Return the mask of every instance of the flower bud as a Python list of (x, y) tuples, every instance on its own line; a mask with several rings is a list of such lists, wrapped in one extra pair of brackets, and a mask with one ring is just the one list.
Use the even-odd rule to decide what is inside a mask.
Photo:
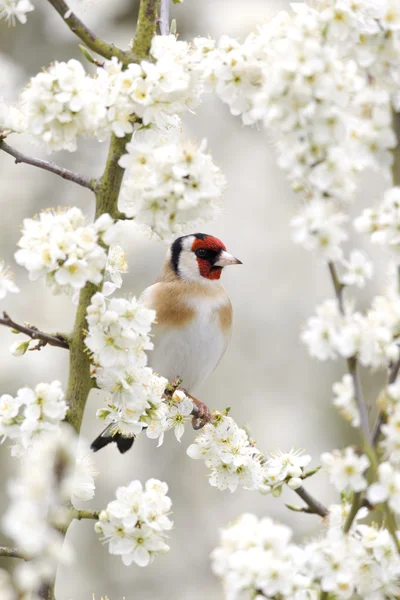
[(24, 355), (28, 349), (30, 341), (26, 341), (22, 341), (16, 342), (10, 346), (10, 351), (12, 355), (16, 357)]
[(295, 490), (302, 486), (302, 479), (297, 477), (293, 477), (287, 482), (289, 487), (293, 490)]
[(278, 486), (272, 490), (272, 495), (275, 497), (279, 497), (281, 494), (282, 490), (282, 486)]

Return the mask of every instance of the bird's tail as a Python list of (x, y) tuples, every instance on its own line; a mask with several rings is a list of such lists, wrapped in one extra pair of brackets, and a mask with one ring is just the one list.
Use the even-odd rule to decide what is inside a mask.
[(136, 435), (128, 436), (124, 435), (118, 431), (116, 431), (115, 424), (111, 422), (92, 443), (90, 447), (95, 453), (109, 444), (109, 443), (114, 442), (117, 444), (118, 449), (120, 453), (124, 453), (128, 451), (132, 446), (135, 440)]

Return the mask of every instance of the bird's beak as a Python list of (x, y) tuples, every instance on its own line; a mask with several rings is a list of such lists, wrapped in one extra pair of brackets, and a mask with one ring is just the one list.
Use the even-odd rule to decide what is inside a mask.
[(239, 264), (243, 264), (240, 260), (236, 258), (232, 255), (225, 251), (222, 251), (218, 259), (214, 264), (214, 266), (219, 267), (223, 267), (231, 265)]

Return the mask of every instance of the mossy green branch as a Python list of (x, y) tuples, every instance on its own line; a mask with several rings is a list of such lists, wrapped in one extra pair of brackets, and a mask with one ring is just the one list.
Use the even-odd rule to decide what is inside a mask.
[(140, 60), (145, 59), (149, 55), (152, 39), (156, 32), (157, 22), (158, 18), (159, 0), (141, 0), (136, 33), (133, 45), (133, 51), (136, 57)]
[(105, 169), (102, 177), (95, 189), (96, 199), (96, 218), (105, 213), (110, 214), (114, 219), (125, 218), (123, 214), (118, 211), (118, 198), (124, 173), (124, 169), (120, 167), (118, 163), (120, 158), (125, 152), (125, 147), (131, 138), (131, 133), (122, 138), (117, 137), (113, 134), (111, 138), (107, 160)]
[(64, 0), (48, 0), (49, 2), (61, 16), (63, 20), (73, 33), (83, 41), (88, 48), (105, 58), (110, 59), (114, 56), (118, 58), (122, 63), (127, 64), (131, 62), (136, 62), (136, 58), (132, 52), (123, 50), (111, 43), (105, 41), (101, 39), (88, 28), (71, 10)]
[[(101, 287), (88, 283), (81, 292), (75, 322), (74, 329), (69, 342), (70, 350), (70, 369), (67, 396), (69, 407), (67, 420), (79, 433), (86, 403), (90, 391), (93, 386), (93, 381), (90, 375), (90, 360), (84, 343), (85, 331), (87, 330), (86, 313), (92, 297)], [(122, 182), (124, 171), (118, 164), (120, 158), (125, 151), (125, 147), (131, 136), (130, 134), (121, 139), (112, 134), (104, 173), (94, 190), (96, 198), (96, 219), (106, 212), (116, 219), (125, 217), (118, 211), (118, 198)], [(141, 0), (135, 45), (135, 53), (139, 47), (142, 59), (149, 54), (152, 37), (156, 30), (158, 0)], [(48, 0), (55, 6), (61, 6), (64, 0)]]
[(99, 287), (89, 282), (83, 289), (80, 294), (79, 303), (76, 315), (74, 327), (69, 343), (70, 353), (69, 378), (66, 399), (69, 409), (67, 414), (66, 421), (72, 425), (78, 434), (81, 427), (85, 407), (88, 396), (92, 386), (92, 379), (90, 375), (90, 360), (84, 343), (85, 329), (87, 331), (86, 312), (92, 297), (99, 290)]

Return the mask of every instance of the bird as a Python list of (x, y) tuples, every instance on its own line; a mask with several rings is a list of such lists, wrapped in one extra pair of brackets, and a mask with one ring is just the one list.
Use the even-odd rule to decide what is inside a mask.
[[(206, 405), (193, 396), (218, 365), (226, 350), (231, 337), (232, 321), (232, 306), (229, 296), (220, 280), (224, 267), (243, 263), (227, 251), (222, 241), (214, 236), (202, 233), (195, 233), (176, 238), (169, 248), (162, 271), (155, 283), (144, 290), (140, 298), (146, 306), (156, 311), (156, 322), (153, 330), (154, 336), (154, 347), (149, 360), (149, 364), (155, 372), (173, 382), (178, 378), (182, 380), (182, 388), (197, 407), (197, 417), (203, 425), (209, 417), (209, 411)], [(115, 442), (120, 452), (125, 453), (134, 443), (134, 436), (127, 437), (113, 428), (111, 424), (95, 439), (91, 446), (92, 451), (99, 450), (111, 442)]]

